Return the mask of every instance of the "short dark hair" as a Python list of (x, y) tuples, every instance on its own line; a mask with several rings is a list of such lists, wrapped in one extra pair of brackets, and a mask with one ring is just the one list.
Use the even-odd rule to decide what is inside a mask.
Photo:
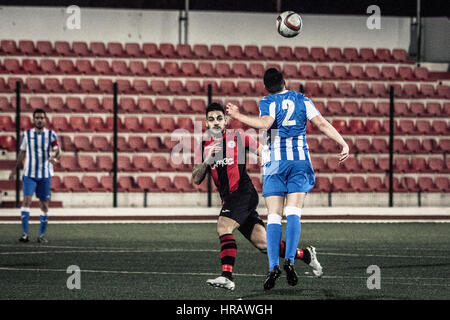
[(264, 76), (264, 83), (265, 87), (270, 93), (274, 93), (278, 92), (282, 90), (284, 85), (284, 81), (282, 73), (278, 70), (274, 68), (270, 68), (265, 71)]
[(225, 111), (222, 105), (218, 103), (214, 102), (210, 104), (209, 104), (206, 109), (206, 117), (207, 117), (209, 112), (214, 111), (219, 111), (223, 113), (225, 116)]
[(44, 113), (45, 117), (46, 115), (46, 114), (45, 110), (41, 109), (35, 109), (33, 112), (33, 119), (35, 116), (35, 114), (40, 113)]

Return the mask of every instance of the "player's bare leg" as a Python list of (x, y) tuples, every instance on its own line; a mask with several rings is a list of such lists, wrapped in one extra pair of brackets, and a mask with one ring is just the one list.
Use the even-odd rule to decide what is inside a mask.
[(21, 220), (23, 233), (21, 237), (19, 239), (20, 242), (27, 242), (29, 241), (28, 232), (29, 219), (31, 203), (32, 203), (32, 196), (24, 196), (23, 198), (21, 212)]
[(217, 231), (219, 236), (221, 249), (220, 255), (222, 266), (222, 275), (217, 278), (213, 279), (208, 279), (206, 284), (216, 287), (224, 288), (230, 290), (234, 290), (235, 286), (234, 281), (233, 283), (232, 273), (236, 256), (236, 252), (237, 248), (235, 240), (233, 234), (234, 230), (238, 228), (239, 224), (232, 219), (223, 216), (219, 216), (217, 226)]
[(49, 201), (40, 201), (40, 207), (41, 211), (40, 218), (40, 228), (39, 237), (37, 238), (37, 242), (40, 243), (46, 243), (49, 241), (44, 237), (48, 222), (48, 215)]

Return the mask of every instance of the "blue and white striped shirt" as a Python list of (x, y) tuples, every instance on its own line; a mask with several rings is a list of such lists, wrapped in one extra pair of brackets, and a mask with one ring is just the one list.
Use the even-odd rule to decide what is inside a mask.
[(53, 164), (49, 161), (51, 150), (59, 149), (57, 136), (54, 131), (44, 128), (42, 132), (36, 132), (35, 128), (33, 128), (22, 132), (20, 150), (25, 151), (26, 155), (25, 163), (23, 171), (23, 176), (34, 178), (50, 178), (53, 174)]
[[(308, 148), (306, 141), (306, 125), (307, 121), (320, 114), (311, 101), (301, 93), (285, 90), (281, 92), (264, 97), (259, 104), (260, 116), (272, 116), (275, 120), (267, 133), (267, 144), (271, 161), (284, 160), (305, 160), (309, 159)], [(264, 155), (268, 159), (269, 155)]]

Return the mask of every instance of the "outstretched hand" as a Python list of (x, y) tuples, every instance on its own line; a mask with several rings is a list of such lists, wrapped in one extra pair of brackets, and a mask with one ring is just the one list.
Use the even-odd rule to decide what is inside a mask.
[(237, 106), (231, 103), (227, 103), (226, 106), (226, 113), (232, 118), (236, 119), (239, 115), (240, 114), (239, 109)]
[(340, 158), (339, 159), (339, 163), (343, 163), (349, 156), (349, 147), (350, 146), (346, 145), (345, 146), (344, 145), (340, 154), (339, 153)]

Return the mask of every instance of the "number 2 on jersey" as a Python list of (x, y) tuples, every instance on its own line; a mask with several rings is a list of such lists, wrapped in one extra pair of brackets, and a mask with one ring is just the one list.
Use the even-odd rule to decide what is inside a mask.
[(285, 110), (287, 109), (287, 112), (285, 117), (282, 123), (283, 126), (292, 126), (296, 125), (296, 120), (290, 120), (291, 117), (294, 112), (295, 108), (295, 105), (293, 101), (287, 99), (282, 101), (282, 109)]

